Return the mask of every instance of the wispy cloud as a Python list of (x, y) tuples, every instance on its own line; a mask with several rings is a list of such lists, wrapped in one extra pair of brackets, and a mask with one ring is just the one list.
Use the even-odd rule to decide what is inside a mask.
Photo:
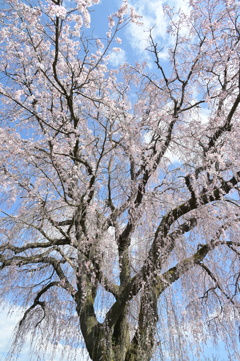
[(126, 61), (126, 54), (124, 50), (119, 48), (114, 49), (116, 50), (113, 49), (109, 55), (109, 61), (108, 61), (110, 65), (114, 67), (118, 67), (120, 65), (124, 64)]
[[(156, 42), (160, 42), (165, 45), (170, 41), (170, 39), (167, 34), (168, 20), (164, 13), (163, 7), (164, 3), (167, 3), (163, 0), (152, 0), (148, 2), (144, 0), (131, 0), (130, 5), (135, 8), (138, 14), (142, 16), (143, 27), (139, 26), (132, 23), (127, 27), (126, 34), (129, 42), (132, 48), (139, 54), (143, 53), (145, 49), (149, 46), (149, 31), (152, 30), (153, 37)], [(177, 0), (175, 1), (171, 0), (167, 2), (170, 7), (174, 7), (175, 11), (177, 11), (181, 8), (184, 13), (188, 14), (190, 10), (188, 3), (184, 0)], [(165, 58), (167, 56), (167, 52), (162, 51), (161, 57)], [(146, 53), (144, 55), (146, 58)]]
[(17, 307), (15, 308), (15, 312), (11, 313), (9, 313), (9, 306), (6, 302), (3, 307), (2, 305), (1, 308), (0, 329), (0, 353), (4, 352), (5, 351), (9, 348), (11, 344), (11, 340), (13, 337), (14, 328), (21, 318), (21, 310)]
[[(25, 310), (21, 307), (11, 305), (4, 301), (1, 306), (0, 331), (0, 360), (4, 361), (7, 355), (11, 348), (14, 337), (14, 332), (17, 325), (22, 318)], [(42, 354), (43, 358), (40, 359), (43, 361), (62, 361), (69, 360), (69, 355), (75, 356), (75, 349), (71, 348), (71, 346), (67, 345), (58, 344), (57, 347), (49, 342), (46, 342)], [(31, 337), (26, 335), (25, 341), (18, 358), (18, 361), (29, 361), (34, 359), (32, 355), (33, 350), (32, 346), (33, 346)], [(77, 351), (77, 358), (82, 361), (90, 361), (86, 350), (84, 346)], [(34, 339), (34, 344), (38, 345), (38, 339)], [(62, 356), (67, 354), (66, 358)], [(71, 359), (75, 359), (74, 357)]]
[(143, 26), (139, 26), (132, 23), (128, 26), (127, 31), (128, 39), (132, 48), (136, 51), (140, 53), (148, 47), (149, 43), (149, 31), (152, 29), (154, 36), (163, 38), (166, 33), (166, 27), (167, 25), (164, 16), (162, 4), (163, 0), (154, 0), (150, 2), (143, 1), (139, 0), (134, 0), (131, 4), (135, 9), (142, 17)]

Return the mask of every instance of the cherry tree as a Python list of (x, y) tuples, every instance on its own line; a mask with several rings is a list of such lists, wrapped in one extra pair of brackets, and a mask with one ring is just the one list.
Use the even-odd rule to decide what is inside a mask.
[[(125, 0), (117, 12), (109, 16), (108, 30), (105, 37), (96, 37), (91, 22), (91, 12), (100, 0), (32, 0), (5, 0), (0, 6), (0, 92), (1, 96), (0, 167), (1, 191), (0, 246), (1, 300), (24, 308), (16, 333), (15, 347), (20, 347), (28, 333), (45, 349), (45, 342), (70, 346), (74, 350), (84, 347), (93, 361), (128, 361), (177, 360), (198, 359), (199, 353), (209, 341), (223, 340), (229, 352), (229, 359), (236, 360), (239, 312), (240, 205), (239, 200), (240, 166), (240, 71), (240, 45), (239, 3), (233, 0), (212, 0), (190, 1), (188, 15), (165, 6), (165, 15), (169, 24), (165, 49), (154, 37), (154, 29), (150, 30), (146, 57), (151, 63), (124, 64), (117, 69), (111, 66), (109, 54), (121, 47), (121, 30), (130, 23), (140, 23), (141, 19)], [(167, 60), (161, 52), (169, 54)]]

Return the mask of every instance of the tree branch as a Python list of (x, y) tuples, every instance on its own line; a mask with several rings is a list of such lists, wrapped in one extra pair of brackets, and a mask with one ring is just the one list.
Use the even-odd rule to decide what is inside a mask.
[(56, 286), (60, 286), (60, 282), (54, 281), (53, 281), (41, 289), (41, 291), (39, 291), (34, 299), (34, 301), (32, 305), (25, 311), (23, 316), (19, 323), (19, 327), (23, 327), (22, 326), (28, 315), (31, 311), (32, 310), (38, 306), (40, 306), (42, 309), (44, 314), (41, 320), (39, 320), (35, 326), (35, 328), (42, 322), (45, 317), (45, 305), (46, 305), (45, 301), (40, 301), (40, 297), (44, 294), (51, 288)]

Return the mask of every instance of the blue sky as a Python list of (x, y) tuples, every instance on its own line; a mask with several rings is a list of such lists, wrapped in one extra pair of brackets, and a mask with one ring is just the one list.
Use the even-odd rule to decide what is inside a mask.
[[(158, 42), (160, 49), (164, 44), (165, 48), (161, 54), (163, 62), (167, 56), (166, 46), (170, 40), (169, 36), (166, 34), (167, 26), (167, 20), (164, 15), (163, 8), (166, 4), (178, 10), (181, 8), (185, 13), (189, 13), (190, 9), (186, 0), (170, 0), (166, 1), (162, 0), (152, 0), (148, 1), (142, 0), (129, 0), (129, 5), (133, 7), (142, 18), (143, 25), (139, 26), (131, 23), (117, 35), (124, 41), (121, 46), (122, 50), (120, 53), (111, 53), (111, 64), (117, 66), (124, 62), (133, 63), (136, 61), (148, 60), (151, 67), (150, 53), (144, 50), (148, 47), (148, 40), (149, 30), (153, 29), (154, 40)], [(107, 29), (107, 21), (108, 15), (116, 11), (121, 4), (120, 0), (111, 1), (107, 0), (101, 0), (100, 4), (93, 7), (91, 12), (92, 22), (92, 27), (94, 30), (95, 35), (104, 36)]]
[[(14, 329), (17, 323), (21, 318), (23, 310), (19, 307), (15, 309), (14, 313), (8, 314), (9, 309), (9, 305), (5, 304), (5, 309), (1, 310), (0, 327), (0, 361), (4, 361), (11, 344), (12, 338), (13, 340)], [(214, 345), (209, 338), (209, 342), (203, 347), (203, 351), (201, 357), (201, 361), (225, 361), (229, 360), (227, 353), (224, 349), (224, 345), (220, 342)], [(33, 361), (67, 361), (67, 359), (62, 356), (61, 351), (63, 350), (63, 346), (59, 346), (53, 358), (51, 354), (52, 348), (51, 344), (48, 344), (49, 348), (45, 355), (41, 358), (37, 358), (33, 356)], [(18, 361), (31, 361), (31, 353), (30, 342), (29, 338), (26, 338), (26, 342), (19, 356)], [(83, 349), (80, 349), (78, 356), (78, 361), (90, 361)], [(72, 351), (65, 346), (64, 347), (64, 352), (65, 354)], [(165, 360), (168, 361), (172, 361), (171, 358)], [(232, 361), (238, 361), (236, 360), (232, 359)], [(191, 360), (194, 361), (194, 358)]]
[[(6, 358), (11, 347), (11, 344), (14, 338), (14, 331), (16, 326), (21, 319), (24, 311), (22, 307), (15, 307), (10, 309), (10, 304), (5, 303), (5, 305), (2, 305), (0, 311), (1, 316), (0, 319), (0, 361), (4, 361)], [(31, 341), (28, 335), (25, 340), (25, 343), (21, 351), (17, 360), (20, 361), (67, 361), (67, 358), (63, 357), (62, 352), (65, 354), (71, 355), (71, 347), (64, 345), (59, 345), (56, 350), (56, 352), (52, 355), (53, 350), (53, 346), (49, 343), (44, 348), (44, 356), (43, 354), (38, 357), (35, 355), (31, 349)], [(78, 360), (85, 361), (90, 361), (84, 348), (79, 349), (78, 356)], [(72, 359), (74, 359), (74, 354), (72, 354)], [(39, 341), (36, 337), (36, 342)]]

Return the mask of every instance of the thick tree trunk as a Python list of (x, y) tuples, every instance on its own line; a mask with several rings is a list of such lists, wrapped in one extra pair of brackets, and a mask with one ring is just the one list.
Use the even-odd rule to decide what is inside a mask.
[(128, 317), (127, 310), (127, 305), (119, 311), (119, 316), (117, 313), (116, 322), (110, 325), (106, 322), (102, 323), (98, 322), (94, 309), (94, 302), (96, 295), (96, 287), (91, 272), (84, 267), (84, 272), (82, 272), (78, 280), (78, 291), (75, 298), (77, 305), (76, 309), (79, 316), (80, 326), (90, 358), (94, 361), (125, 361), (125, 357), (129, 347), (130, 343), (129, 326), (127, 318)]
[(154, 286), (149, 286), (143, 290), (140, 308), (139, 312), (137, 329), (131, 341), (130, 342), (130, 337), (127, 308), (121, 313), (120, 313), (117, 321), (113, 327), (109, 328), (104, 324), (97, 322), (92, 303), (92, 298), (86, 299), (82, 305), (77, 310), (79, 314), (81, 329), (89, 355), (93, 361), (150, 361), (153, 353), (157, 319), (157, 294)]
[[(125, 361), (127, 352), (130, 344), (129, 325), (125, 314), (121, 315), (120, 316), (114, 328), (110, 329), (105, 326), (101, 324), (93, 325), (92, 329), (88, 321), (90, 312), (87, 316), (83, 310), (80, 313), (80, 320), (81, 330), (83, 334), (89, 355), (93, 361)], [(87, 309), (87, 314), (89, 311)]]
[(155, 342), (156, 325), (158, 320), (157, 303), (158, 297), (157, 292), (155, 286), (149, 286), (144, 288), (141, 300), (140, 310), (138, 320), (138, 326), (130, 346), (126, 355), (125, 361), (150, 361), (152, 356)]
[(125, 356), (129, 346), (130, 342), (129, 326), (127, 318), (127, 312), (123, 312), (125, 313), (121, 314), (114, 328), (112, 336), (112, 340), (113, 350), (114, 356), (117, 361), (125, 361)]

